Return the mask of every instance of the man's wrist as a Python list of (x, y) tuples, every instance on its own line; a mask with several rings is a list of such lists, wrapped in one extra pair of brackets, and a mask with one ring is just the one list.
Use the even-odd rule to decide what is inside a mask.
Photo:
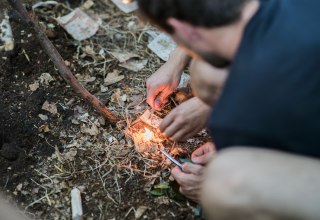
[(170, 65), (174, 65), (179, 71), (180, 72), (182, 72), (185, 68), (190, 62), (191, 61), (191, 57), (185, 53), (185, 51), (179, 47), (177, 47), (170, 55), (169, 59), (167, 63)]

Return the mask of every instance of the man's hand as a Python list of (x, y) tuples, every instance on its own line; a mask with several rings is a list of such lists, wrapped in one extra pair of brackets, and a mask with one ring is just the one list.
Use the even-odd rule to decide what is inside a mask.
[(209, 115), (212, 109), (196, 97), (195, 97), (181, 104), (174, 109), (165, 117), (160, 125), (160, 130), (164, 133), (166, 137), (170, 138), (175, 141), (185, 140), (191, 137), (199, 132), (204, 129), (208, 120)]
[[(201, 187), (203, 180), (203, 174), (205, 167), (205, 165), (211, 161), (213, 157), (215, 150), (213, 143), (206, 143), (195, 151), (194, 151), (192, 155), (192, 159), (193, 163), (184, 163), (182, 167), (182, 171), (179, 167), (176, 167), (171, 171), (172, 175), (179, 184), (180, 186), (180, 192), (188, 198), (198, 203), (200, 194)], [(195, 164), (196, 160), (200, 162), (199, 164)]]
[(172, 94), (175, 90), (179, 84), (181, 76), (181, 70), (177, 69), (175, 66), (170, 63), (166, 63), (148, 79), (146, 84), (147, 86), (147, 102), (149, 105), (157, 110), (161, 110), (161, 105), (166, 103), (167, 101), (168, 103), (168, 96)]
[(161, 110), (161, 105), (166, 103), (168, 100), (168, 96), (173, 93), (179, 84), (182, 72), (185, 67), (190, 61), (190, 58), (182, 49), (178, 48), (172, 52), (168, 61), (157, 71), (148, 79), (146, 84), (147, 86), (147, 103), (153, 108), (157, 110)]
[(198, 164), (205, 165), (211, 161), (215, 153), (215, 147), (213, 143), (212, 142), (208, 142), (197, 149), (192, 153), (191, 158), (193, 163)]

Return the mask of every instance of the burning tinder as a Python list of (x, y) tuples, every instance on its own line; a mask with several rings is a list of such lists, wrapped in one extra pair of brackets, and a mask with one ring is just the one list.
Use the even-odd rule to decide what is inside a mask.
[(152, 131), (150, 129), (146, 128), (145, 129), (145, 133), (142, 134), (144, 135), (142, 135), (145, 141), (147, 141), (147, 142), (152, 140), (152, 139), (154, 135)]

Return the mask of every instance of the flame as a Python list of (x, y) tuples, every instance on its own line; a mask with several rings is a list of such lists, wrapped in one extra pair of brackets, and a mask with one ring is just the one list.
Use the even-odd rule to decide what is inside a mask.
[(143, 133), (143, 137), (145, 141), (151, 141), (151, 139), (152, 139), (154, 134), (153, 133), (152, 131), (147, 128), (145, 128), (145, 133)]
[(131, 0), (122, 0), (122, 3), (125, 4), (129, 4), (133, 1)]

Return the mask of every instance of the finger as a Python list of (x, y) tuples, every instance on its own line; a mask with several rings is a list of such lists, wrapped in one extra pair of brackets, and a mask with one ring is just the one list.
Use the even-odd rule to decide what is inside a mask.
[(175, 167), (172, 169), (171, 174), (176, 181), (181, 185), (182, 181), (181, 182), (183, 173), (181, 170), (177, 165), (176, 167)]
[(207, 142), (197, 149), (192, 153), (192, 157), (198, 157), (211, 151), (214, 151), (214, 146), (212, 142)]
[(172, 135), (171, 139), (175, 141), (180, 141), (184, 140), (186, 135), (188, 132), (186, 129), (181, 129), (177, 131), (177, 132)]
[(183, 172), (193, 174), (197, 176), (199, 176), (203, 174), (204, 167), (200, 165), (194, 164), (187, 162), (182, 165), (182, 168)]
[(173, 136), (181, 129), (181, 125), (176, 122), (176, 120), (174, 120), (163, 132), (167, 138), (171, 138), (171, 140)]
[(175, 116), (174, 111), (173, 111), (170, 113), (164, 118), (159, 127), (161, 132), (164, 132), (167, 128), (174, 120)]
[(148, 92), (147, 97), (147, 102), (152, 108), (154, 106), (155, 96), (156, 98), (156, 93), (154, 92)]
[(154, 108), (157, 110), (161, 110), (161, 105), (162, 105), (160, 97), (161, 95), (161, 93), (155, 98), (154, 103)]
[(192, 162), (197, 163), (195, 164), (200, 164), (204, 165), (208, 163), (213, 159), (214, 153), (215, 152), (209, 152), (201, 156), (192, 158)]
[(192, 153), (191, 158), (192, 159), (203, 155), (204, 153), (205, 155), (205, 151), (203, 147), (204, 146), (202, 146), (198, 148)]

